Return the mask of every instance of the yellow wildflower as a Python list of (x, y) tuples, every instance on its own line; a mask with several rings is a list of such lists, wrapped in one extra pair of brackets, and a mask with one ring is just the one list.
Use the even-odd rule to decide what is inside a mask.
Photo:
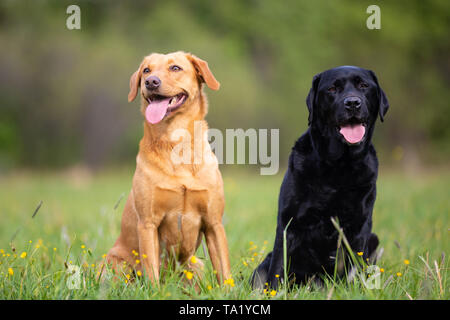
[(397, 272), (396, 274), (399, 278), (400, 276), (401, 278), (402, 274), (401, 272)]
[(185, 275), (188, 280), (191, 280), (193, 277), (193, 273), (189, 271), (187, 271), (186, 270)]
[(131, 275), (130, 277), (130, 274), (126, 274), (126, 278), (129, 279), (130, 279)]
[(271, 296), (275, 296), (276, 294), (276, 290), (272, 290), (270, 293)]
[(22, 252), (20, 256), (22, 259), (26, 258), (27, 254), (26, 252)]
[(380, 268), (379, 272), (380, 271), (382, 273), (384, 273), (385, 269), (384, 271), (384, 268)]
[(14, 272), (12, 268), (8, 268), (8, 271), (9, 275), (13, 276), (14, 274)]
[(231, 285), (229, 286), (233, 287), (235, 286), (234, 281), (232, 278), (228, 278), (230, 279), (226, 279), (224, 282), (225, 285)]
[(193, 255), (190, 260), (190, 261), (192, 264), (196, 264), (197, 262), (197, 257), (196, 259), (195, 255)]
[(104, 260), (106, 258), (107, 254), (103, 254), (102, 257)]
[(211, 284), (210, 286), (209, 284), (207, 287), (208, 290), (211, 290), (212, 288)]
[(141, 260), (137, 259), (135, 260), (136, 264), (139, 264), (141, 262), (139, 261)]
[(147, 256), (144, 252), (144, 254), (142, 254), (142, 256), (145, 260), (147, 257)]
[(362, 256), (363, 254), (363, 252), (357, 252), (358, 257), (359, 256)]
[(405, 259), (404, 262), (405, 265), (409, 265), (410, 263), (411, 262), (407, 259)]
[(84, 249), (85, 247), (84, 243), (82, 246), (81, 244), (81, 248)]
[(136, 272), (137, 276), (140, 276), (138, 277), (142, 276), (142, 272), (141, 271), (138, 271)]
[(275, 277), (278, 278), (279, 278), (279, 274), (276, 274)]
[(243, 261), (243, 265), (246, 266), (248, 266), (248, 263), (245, 261)]

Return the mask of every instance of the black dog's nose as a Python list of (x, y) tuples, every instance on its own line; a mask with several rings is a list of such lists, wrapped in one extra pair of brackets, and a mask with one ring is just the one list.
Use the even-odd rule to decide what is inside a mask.
[(348, 110), (359, 109), (361, 106), (362, 100), (358, 97), (355, 96), (345, 97), (344, 102), (345, 108)]
[(157, 77), (155, 76), (149, 76), (145, 81), (145, 85), (148, 90), (154, 90), (158, 88), (161, 84), (161, 80)]

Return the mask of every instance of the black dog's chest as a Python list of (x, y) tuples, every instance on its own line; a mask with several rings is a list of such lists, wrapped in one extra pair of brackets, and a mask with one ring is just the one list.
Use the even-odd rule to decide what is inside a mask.
[(347, 214), (356, 213), (361, 210), (364, 205), (363, 200), (371, 191), (372, 187), (371, 185), (359, 186), (327, 186), (320, 185), (316, 186), (313, 186), (308, 201), (311, 202), (311, 209), (316, 210), (331, 216), (343, 216)]
[(361, 174), (358, 183), (345, 177), (330, 176), (323, 176), (319, 179), (312, 179), (308, 181), (305, 179), (297, 180), (296, 183), (297, 195), (297, 202), (294, 210), (285, 210), (284, 215), (293, 217), (296, 226), (290, 230), (296, 234), (295, 238), (298, 245), (304, 248), (311, 248), (315, 254), (323, 255), (323, 259), (327, 260), (331, 253), (336, 249), (338, 233), (331, 221), (332, 217), (338, 220), (340, 225), (343, 229), (346, 236), (350, 242), (360, 233), (372, 210), (373, 204), (375, 200), (375, 185), (370, 179), (367, 181), (361, 180)]

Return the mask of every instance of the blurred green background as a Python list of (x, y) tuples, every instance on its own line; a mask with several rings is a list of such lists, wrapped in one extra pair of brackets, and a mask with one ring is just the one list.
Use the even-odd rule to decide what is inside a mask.
[[(383, 123), (377, 123), (374, 140), (380, 162), (377, 199), (374, 212), (374, 231), (378, 234), (385, 253), (379, 265), (385, 269), (385, 278), (394, 277), (393, 285), (377, 292), (376, 299), (404, 299), (409, 298), (446, 299), (448, 295), (450, 184), (450, 0), (375, 1), (371, 0), (271, 1), (243, 0), (203, 1), (88, 1), (0, 0), (0, 217), (0, 247), (11, 257), (0, 256), (0, 299), (58, 299), (103, 297), (103, 291), (95, 287), (76, 292), (60, 286), (66, 280), (54, 278), (58, 274), (65, 274), (65, 261), (97, 263), (109, 249), (119, 233), (121, 214), (131, 183), (139, 141), (143, 133), (143, 118), (139, 111), (139, 102), (128, 103), (129, 79), (144, 56), (152, 52), (165, 53), (180, 50), (192, 53), (207, 61), (222, 87), (216, 93), (205, 87), (210, 103), (207, 119), (210, 127), (222, 130), (239, 128), (280, 129), (280, 167), (278, 176), (259, 176), (259, 165), (222, 165), (226, 203), (224, 222), (228, 238), (232, 268), (239, 290), (203, 293), (206, 298), (254, 298), (244, 284), (265, 252), (254, 259), (248, 249), (249, 242), (271, 247), (275, 232), (278, 193), (291, 147), (307, 127), (306, 98), (314, 75), (326, 69), (341, 65), (356, 65), (375, 71), (391, 105)], [(366, 8), (373, 3), (381, 7), (381, 30), (368, 30)], [(68, 30), (66, 8), (75, 3), (81, 8), (81, 30)], [(371, 292), (348, 291), (336, 288), (333, 298), (374, 298)], [(126, 290), (106, 293), (109, 298), (146, 298), (150, 293)], [(193, 298), (170, 280), (167, 284), (174, 298)], [(318, 291), (312, 296), (308, 291), (299, 297), (293, 294), (292, 298), (328, 298), (327, 292)], [(435, 263), (438, 278), (433, 282), (425, 263)], [(81, 245), (92, 249), (93, 256), (82, 255)], [(17, 258), (15, 252), (29, 251), (29, 259)], [(404, 259), (412, 260), (409, 268), (403, 264)], [(43, 201), (37, 216), (32, 212)], [(46, 257), (49, 251), (53, 256), (52, 264)], [(2, 276), (10, 274), (8, 268), (14, 268), (14, 276)], [(30, 258), (37, 252), (36, 263)], [(405, 276), (395, 276), (400, 270)]]
[[(325, 69), (341, 65), (355, 65), (374, 70), (388, 96), (391, 107), (383, 124), (379, 123), (375, 135), (375, 144), (383, 163), (402, 166), (447, 165), (450, 153), (450, 59), (449, 52), (450, 2), (446, 0), (420, 1), (256, 1), (229, 0), (224, 1), (20, 1), (2, 0), (0, 8), (0, 171), (24, 167), (40, 169), (84, 165), (94, 168), (134, 163), (143, 123), (137, 102), (127, 104), (129, 76), (135, 71), (143, 56), (153, 52), (188, 51), (206, 60), (222, 85), (217, 93), (205, 88), (211, 103), (207, 119), (211, 128), (280, 128), (281, 172), (294, 142), (307, 127), (307, 112), (305, 101), (313, 76)], [(367, 7), (375, 3), (381, 7), (381, 30), (370, 30), (366, 27)], [(66, 29), (67, 8), (72, 3), (81, 7), (81, 30)]]

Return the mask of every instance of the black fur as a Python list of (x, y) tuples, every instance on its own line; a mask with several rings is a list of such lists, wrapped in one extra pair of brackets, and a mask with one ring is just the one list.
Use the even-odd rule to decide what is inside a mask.
[[(372, 255), (378, 245), (378, 238), (372, 231), (372, 213), (376, 195), (376, 183), (378, 168), (378, 162), (375, 150), (371, 142), (376, 120), (379, 115), (382, 121), (389, 106), (385, 95), (372, 71), (350, 66), (344, 66), (328, 70), (314, 77), (312, 87), (306, 100), (309, 112), (309, 128), (296, 142), (290, 154), (288, 168), (281, 186), (279, 197), (276, 237), (273, 250), (257, 268), (254, 272), (251, 280), (253, 288), (262, 288), (267, 281), (274, 289), (283, 277), (283, 232), (290, 220), (286, 235), (288, 270), (287, 274), (299, 284), (314, 275), (326, 273), (333, 274), (337, 247), (338, 232), (331, 222), (331, 217), (336, 217), (354, 251), (363, 253), (364, 260)], [(356, 144), (349, 144), (339, 132), (339, 126), (348, 123), (364, 123), (366, 129), (364, 139)], [(344, 105), (344, 99), (349, 96), (361, 98), (361, 107), (357, 110), (348, 110)]]

